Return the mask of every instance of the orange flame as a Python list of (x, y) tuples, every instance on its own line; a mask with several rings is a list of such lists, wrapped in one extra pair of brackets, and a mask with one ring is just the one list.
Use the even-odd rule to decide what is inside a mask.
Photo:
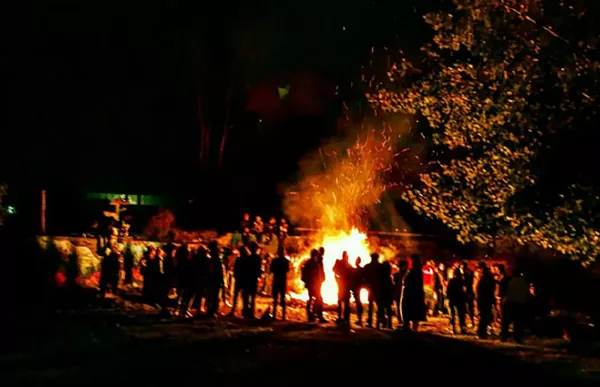
[[(351, 265), (356, 266), (356, 260), (359, 256), (363, 262), (367, 261), (370, 254), (370, 250), (367, 241), (367, 236), (356, 228), (352, 228), (350, 232), (325, 233), (319, 238), (320, 242), (314, 248), (324, 247), (325, 251), (324, 261), (325, 277), (326, 277), (321, 289), (323, 300), (325, 304), (336, 304), (338, 297), (338, 288), (333, 270), (336, 260), (341, 258), (344, 251), (348, 253)], [(364, 289), (362, 289), (360, 296), (362, 302), (368, 302), (368, 292)], [(308, 295), (305, 290), (302, 294), (295, 295), (295, 298), (307, 301)]]
[[(383, 130), (377, 130), (373, 126), (363, 127), (362, 133), (356, 137), (352, 144), (335, 143), (304, 160), (301, 164), (302, 179), (295, 185), (287, 190), (284, 202), (285, 212), (292, 223), (315, 227), (321, 230), (312, 248), (324, 247), (325, 251), (324, 261), (325, 281), (322, 287), (322, 296), (326, 304), (337, 304), (337, 286), (333, 269), (336, 260), (341, 258), (344, 251), (348, 252), (351, 264), (355, 265), (356, 258), (360, 257), (365, 262), (370, 261), (369, 256), (375, 246), (368, 246), (366, 234), (359, 231), (356, 227), (364, 224), (369, 209), (379, 202), (381, 196), (390, 185), (385, 178), (392, 169), (394, 161), (394, 143), (406, 125), (384, 125)], [(361, 293), (361, 300), (367, 301), (367, 295), (365, 291)], [(307, 296), (306, 292), (297, 297), (306, 300)]]

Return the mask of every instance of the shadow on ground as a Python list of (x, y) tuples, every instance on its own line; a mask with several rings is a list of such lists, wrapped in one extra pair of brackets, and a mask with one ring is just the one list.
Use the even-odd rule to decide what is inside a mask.
[(232, 318), (213, 320), (160, 320), (158, 316), (136, 310), (124, 313), (109, 303), (98, 304), (87, 298), (78, 307), (47, 320), (31, 319), (20, 328), (21, 336), (31, 330), (29, 342), (18, 350), (0, 354), (0, 385), (5, 386), (61, 385), (98, 386), (193, 383), (204, 386), (297, 386), (338, 384), (351, 386), (387, 383), (399, 384), (413, 382), (428, 386), (458, 383), (467, 386), (525, 386), (563, 383), (573, 385), (592, 385), (593, 381), (582, 379), (576, 367), (550, 362), (531, 364), (472, 343), (432, 335), (393, 331), (382, 332), (370, 329), (342, 330), (333, 325), (319, 325), (297, 322), (278, 322), (248, 321)]

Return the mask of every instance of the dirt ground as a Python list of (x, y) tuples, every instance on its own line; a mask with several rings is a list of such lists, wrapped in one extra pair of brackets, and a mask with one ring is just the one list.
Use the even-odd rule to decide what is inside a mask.
[[(600, 360), (571, 355), (557, 342), (528, 339), (524, 345), (504, 344), (495, 339), (481, 341), (470, 335), (453, 336), (448, 334), (446, 319), (430, 319), (420, 333), (352, 327), (340, 328), (333, 323), (317, 324), (302, 322), (303, 310), (298, 306), (291, 307), (288, 322), (254, 320), (250, 321), (232, 317), (221, 317), (213, 320), (197, 319), (160, 318), (154, 309), (131, 300), (113, 299), (81, 302), (64, 308), (57, 315), (26, 319), (20, 322), (11, 335), (17, 345), (0, 354), (0, 386), (65, 385), (136, 385), (166, 383), (173, 385), (187, 382), (205, 386), (280, 386), (345, 384), (355, 386), (370, 383), (388, 383), (401, 384), (409, 380), (424, 385), (433, 385), (459, 383), (463, 385), (540, 385), (560, 382), (578, 385), (598, 385), (600, 378)], [(264, 311), (266, 306), (263, 300), (257, 309)]]

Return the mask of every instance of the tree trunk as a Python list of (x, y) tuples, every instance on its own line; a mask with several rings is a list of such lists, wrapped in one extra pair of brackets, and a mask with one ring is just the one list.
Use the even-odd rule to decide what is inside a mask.
[(202, 166), (206, 166), (207, 161), (209, 156), (210, 146), (210, 126), (206, 122), (204, 114), (203, 102), (203, 98), (199, 89), (198, 91), (198, 115), (201, 132), (200, 147), (200, 162)]
[(231, 101), (233, 90), (233, 77), (231, 77), (226, 97), (225, 104), (225, 115), (224, 120), (223, 131), (219, 151), (219, 168), (222, 169), (223, 165), (225, 147), (228, 135), (229, 125), (229, 120), (231, 108)]

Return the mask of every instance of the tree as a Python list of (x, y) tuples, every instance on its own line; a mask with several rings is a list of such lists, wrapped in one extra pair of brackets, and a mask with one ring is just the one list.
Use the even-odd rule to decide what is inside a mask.
[(553, 200), (535, 190), (540, 178), (536, 165), (551, 139), (558, 134), (589, 123), (595, 116), (594, 106), (598, 95), (598, 63), (595, 58), (594, 41), (588, 39), (590, 18), (583, 10), (573, 4), (548, 5), (543, 0), (454, 0), (450, 12), (441, 11), (426, 15), (425, 20), (433, 29), (433, 41), (421, 47), (424, 57), (418, 67), (404, 60), (390, 69), (388, 82), (367, 97), (374, 106), (384, 111), (416, 114), (426, 119), (431, 141), (431, 155), (437, 162), (420, 175), (420, 183), (406, 187), (402, 197), (421, 213), (440, 220), (457, 232), (459, 241), (496, 246), (501, 241), (548, 248), (589, 263), (600, 251), (600, 232), (593, 226), (597, 219), (583, 193), (594, 193), (573, 182)]
[[(235, 96), (233, 92), (242, 93), (238, 88), (234, 89), (240, 81), (235, 79), (234, 69), (222, 66), (217, 70), (214, 63), (207, 59), (208, 55), (197, 55), (201, 58), (195, 60), (194, 68), (196, 100), (198, 119), (200, 130), (200, 149), (199, 153), (201, 166), (210, 168), (216, 164), (221, 170), (224, 160), (224, 155), (231, 125), (230, 118)], [(214, 57), (222, 59), (226, 54), (221, 50), (210, 47), (200, 47), (199, 50), (214, 54)], [(217, 153), (213, 152), (217, 148)]]

